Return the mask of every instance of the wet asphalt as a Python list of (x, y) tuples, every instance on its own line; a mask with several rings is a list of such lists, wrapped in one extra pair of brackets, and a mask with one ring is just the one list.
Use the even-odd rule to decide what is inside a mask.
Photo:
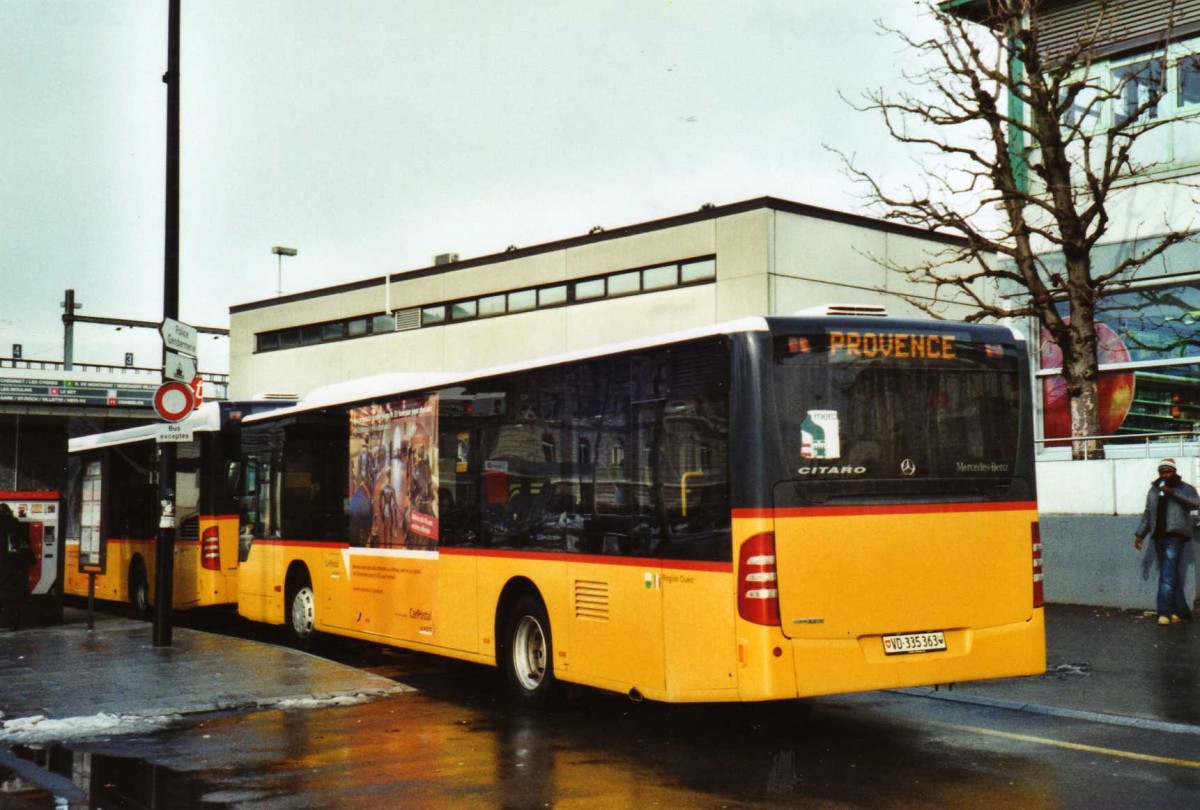
[[(176, 626), (171, 647), (153, 647), (149, 623), (101, 614), (89, 632), (84, 611), (67, 608), (63, 625), (0, 632), (0, 744), (83, 734), (102, 724), (146, 724), (199, 714), (292, 705), (363, 701), (409, 688), (386, 677), (286, 647)], [(946, 688), (901, 690), (933, 699), (972, 702), (1029, 712), (1070, 716), (1128, 725), (1164, 724), (1200, 733), (1200, 630), (1194, 622), (1159, 627), (1152, 613), (1053, 604), (1047, 608), (1047, 673), (1039, 676), (958, 684)]]

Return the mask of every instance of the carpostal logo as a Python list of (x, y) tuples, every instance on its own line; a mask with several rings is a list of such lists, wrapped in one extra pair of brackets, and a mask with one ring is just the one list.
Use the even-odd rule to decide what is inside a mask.
[(797, 471), (800, 476), (831, 476), (854, 475), (865, 475), (868, 469), (864, 466), (843, 465), (841, 466), (823, 466), (801, 467)]

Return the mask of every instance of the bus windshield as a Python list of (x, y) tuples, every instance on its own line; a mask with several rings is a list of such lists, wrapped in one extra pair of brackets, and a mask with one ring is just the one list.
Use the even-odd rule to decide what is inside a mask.
[(776, 337), (774, 351), (775, 421), (788, 468), (776, 493), (777, 505), (804, 505), (830, 502), (861, 503), (914, 500), (958, 500), (1007, 497), (1017, 471), (1021, 386), (1016, 345), (972, 343), (967, 335), (948, 327), (940, 331), (848, 330)]

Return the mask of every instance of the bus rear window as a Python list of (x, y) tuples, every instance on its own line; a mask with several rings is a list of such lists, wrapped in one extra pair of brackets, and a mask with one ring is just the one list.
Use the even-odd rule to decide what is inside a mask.
[(1007, 493), (1016, 471), (1021, 401), (1018, 348), (1012, 344), (978, 343), (948, 325), (945, 330), (919, 333), (875, 330), (831, 330), (822, 334), (784, 336), (775, 338), (774, 388), (776, 429), (789, 467), (781, 477), (792, 482), (801, 502), (824, 502), (832, 498), (860, 501), (1001, 496)]

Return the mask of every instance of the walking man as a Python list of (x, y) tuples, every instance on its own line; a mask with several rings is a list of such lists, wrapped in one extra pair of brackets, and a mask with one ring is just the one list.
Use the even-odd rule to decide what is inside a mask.
[(1191, 512), (1200, 508), (1200, 493), (1178, 475), (1175, 459), (1165, 458), (1159, 462), (1157, 478), (1151, 482), (1145, 509), (1135, 534), (1134, 548), (1142, 550), (1144, 539), (1148, 536), (1154, 540), (1159, 569), (1159, 581), (1157, 597), (1158, 625), (1165, 625), (1191, 618), (1191, 610), (1183, 590), (1181, 561), (1184, 544), (1191, 539), (1193, 528)]

